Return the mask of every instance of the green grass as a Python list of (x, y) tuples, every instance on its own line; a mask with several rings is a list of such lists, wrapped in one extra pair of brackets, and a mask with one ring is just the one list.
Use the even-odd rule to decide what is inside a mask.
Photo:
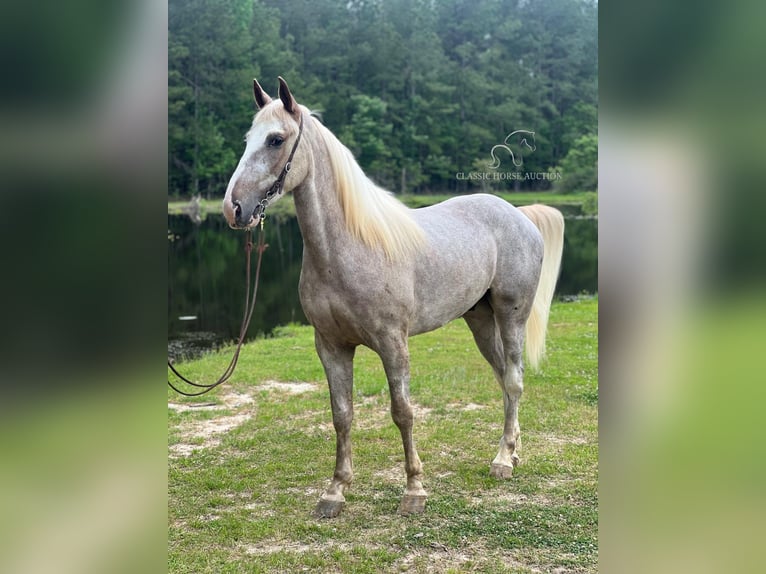
[[(415, 437), (426, 474), (425, 487), (430, 495), (424, 515), (405, 518), (396, 514), (405, 481), (400, 437), (390, 418), (387, 388), (379, 358), (366, 348), (359, 348), (355, 363), (354, 480), (343, 515), (331, 521), (312, 518), (314, 507), (334, 468), (334, 435), (324, 374), (313, 347), (313, 329), (294, 325), (280, 330), (275, 337), (247, 344), (232, 382), (201, 398), (185, 399), (169, 390), (168, 401), (178, 405), (208, 405), (181, 411), (169, 408), (169, 572), (488, 572), (523, 573), (544, 571), (597, 572), (597, 478), (598, 456), (597, 413), (597, 298), (553, 305), (549, 328), (548, 357), (539, 373), (527, 373), (520, 413), (522, 433), (522, 464), (509, 482), (491, 479), (488, 466), (495, 454), (502, 427), (502, 401), (499, 388), (462, 320), (411, 340), (412, 396), (416, 409)], [(213, 381), (229, 360), (225, 351), (182, 365), (184, 374)], [(313, 383), (305, 393), (291, 394), (273, 382)], [(229, 422), (229, 431), (204, 437), (202, 428)], [(184, 443), (199, 447), (186, 457), (177, 453)]]

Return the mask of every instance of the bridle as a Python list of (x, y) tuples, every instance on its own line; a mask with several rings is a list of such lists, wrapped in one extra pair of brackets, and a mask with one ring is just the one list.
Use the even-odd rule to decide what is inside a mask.
[(168, 385), (179, 394), (192, 397), (204, 394), (228, 380), (234, 372), (245, 337), (255, 306), (261, 265), (263, 253), (268, 246), (264, 241), (264, 220), (266, 208), (271, 200), (282, 193), (285, 179), (291, 168), (293, 157), (301, 139), (303, 128), (303, 114), (301, 114), (298, 135), (285, 164), (277, 179), (267, 192), (265, 197), (256, 207), (256, 211), (260, 208), (259, 214), (260, 220), (260, 229), (257, 249), (258, 257), (251, 300), (250, 295), (251, 257), (252, 247), (252, 231), (247, 228), (245, 245), (246, 257), (246, 289), (245, 310), (237, 344), (234, 354), (228, 366), (222, 375), (215, 382), (208, 384), (195, 383), (179, 373), (168, 358), (168, 366), (177, 377), (186, 383), (202, 390), (190, 393), (180, 390), (168, 380)]
[(291, 168), (293, 158), (301, 139), (303, 128), (303, 113), (301, 113), (300, 118), (298, 135), (294, 143), (287, 160), (282, 170), (276, 180), (268, 190), (264, 198), (258, 204), (253, 215), (257, 215), (263, 218), (267, 206), (275, 196), (279, 196), (282, 192), (284, 187), (284, 181)]

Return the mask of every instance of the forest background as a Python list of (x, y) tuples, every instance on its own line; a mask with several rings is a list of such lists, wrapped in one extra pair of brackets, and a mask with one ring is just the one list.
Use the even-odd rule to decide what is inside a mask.
[[(324, 122), (352, 151), (366, 173), (379, 184), (397, 193), (413, 194), (551, 190), (561, 193), (597, 191), (597, 106), (598, 102), (597, 3), (591, 0), (191, 0), (169, 0), (168, 91), (168, 195), (175, 200), (199, 195), (207, 199), (220, 198), (244, 148), (243, 137), (253, 117), (252, 81), (254, 77), (274, 96), (277, 76), (285, 77), (298, 101), (321, 113)], [(518, 128), (535, 132), (535, 150), (523, 156), (523, 173), (561, 174), (548, 179), (472, 180), (457, 174), (489, 171), (490, 150)], [(502, 170), (520, 171), (508, 162)]]

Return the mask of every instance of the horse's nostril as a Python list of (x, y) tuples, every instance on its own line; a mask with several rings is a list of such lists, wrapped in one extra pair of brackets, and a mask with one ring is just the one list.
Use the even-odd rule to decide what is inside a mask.
[(232, 203), (234, 206), (235, 213), (235, 217), (239, 218), (241, 214), (242, 210), (240, 202), (237, 200), (233, 200)]

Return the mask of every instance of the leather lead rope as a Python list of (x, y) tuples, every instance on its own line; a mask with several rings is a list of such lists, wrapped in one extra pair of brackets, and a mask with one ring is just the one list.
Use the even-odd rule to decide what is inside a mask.
[(168, 380), (168, 385), (179, 394), (190, 397), (203, 395), (228, 380), (235, 370), (241, 349), (255, 306), (262, 256), (267, 246), (264, 242), (264, 221), (266, 208), (274, 196), (282, 193), (285, 179), (291, 168), (294, 155), (302, 137), (303, 129), (303, 115), (301, 112), (298, 134), (284, 167), (277, 179), (268, 191), (265, 197), (258, 205), (260, 209), (260, 226), (259, 239), (257, 248), (258, 254), (254, 284), (252, 292), (252, 302), (250, 298), (250, 278), (252, 243), (252, 234), (249, 228), (246, 233), (246, 294), (244, 315), (239, 337), (235, 351), (229, 365), (219, 379), (213, 383), (203, 384), (193, 382), (179, 373), (168, 358), (168, 366), (175, 375), (184, 382), (192, 386), (203, 390), (191, 393), (181, 391)]
[(252, 231), (247, 229), (245, 246), (246, 254), (246, 294), (244, 315), (235, 352), (227, 368), (218, 380), (209, 384), (203, 384), (192, 381), (180, 374), (168, 358), (168, 365), (172, 372), (182, 381), (194, 387), (204, 389), (197, 392), (186, 392), (179, 389), (168, 380), (168, 385), (175, 391), (182, 395), (191, 397), (199, 396), (208, 392), (229, 379), (235, 370), (248, 327), (255, 307), (261, 265), (263, 253), (268, 246), (264, 244), (263, 217), (261, 223), (257, 248), (258, 256), (252, 293), (252, 300), (250, 296), (252, 240)]

